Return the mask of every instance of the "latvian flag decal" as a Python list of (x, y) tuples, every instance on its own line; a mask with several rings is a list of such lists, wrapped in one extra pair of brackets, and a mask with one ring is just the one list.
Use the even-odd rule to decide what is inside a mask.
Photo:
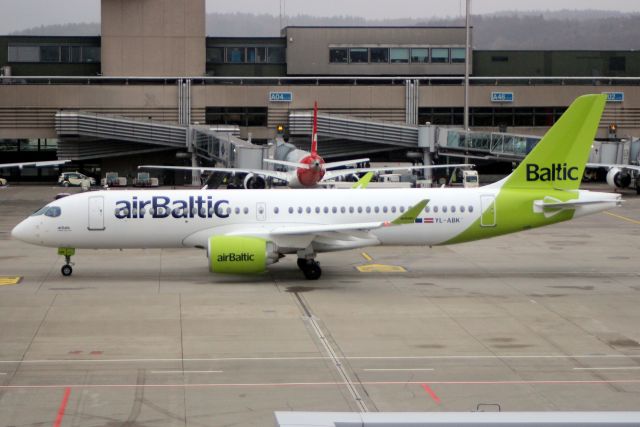
[(434, 219), (432, 218), (416, 218), (415, 221), (415, 223), (419, 223), (430, 224), (434, 222)]

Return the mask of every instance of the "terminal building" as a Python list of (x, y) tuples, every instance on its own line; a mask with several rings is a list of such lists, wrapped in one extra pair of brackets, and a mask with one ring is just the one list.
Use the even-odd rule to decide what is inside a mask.
[[(402, 159), (413, 143), (402, 144), (401, 133), (427, 123), (444, 127), (463, 127), (466, 29), (461, 27), (285, 27), (279, 37), (206, 37), (204, 0), (101, 0), (101, 36), (89, 37), (0, 36), (0, 163), (37, 160), (70, 159), (76, 167), (98, 177), (111, 169), (131, 174), (139, 163), (182, 164), (180, 153), (198, 153), (201, 165), (229, 159), (208, 131), (230, 125), (237, 127), (240, 137), (261, 145), (274, 138), (279, 124), (288, 127), (293, 143), (308, 146), (309, 111), (317, 100), (321, 114), (354, 120), (353, 126), (345, 125), (344, 135), (328, 129), (320, 143), (320, 153), (327, 158), (345, 158), (366, 154), (373, 159)], [(541, 136), (575, 98), (584, 93), (609, 93), (609, 101), (600, 125), (599, 137), (640, 135), (640, 51), (491, 51), (471, 49), (469, 53), (469, 127), (476, 131)], [(350, 131), (370, 121), (398, 127), (398, 139), (393, 133), (369, 140), (369, 133), (349, 137)], [(55, 179), (56, 170), (6, 171), (14, 181)]]

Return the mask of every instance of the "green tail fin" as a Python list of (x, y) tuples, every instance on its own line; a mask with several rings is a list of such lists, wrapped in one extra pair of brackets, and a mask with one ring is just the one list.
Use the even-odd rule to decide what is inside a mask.
[(364, 189), (366, 188), (373, 177), (374, 176), (373, 172), (368, 172), (360, 178), (357, 182), (352, 185), (351, 189)]
[(516, 169), (506, 180), (502, 188), (515, 188), (562, 189), (573, 190), (579, 188), (592, 143), (595, 137), (606, 101), (606, 95), (585, 95), (577, 98)]

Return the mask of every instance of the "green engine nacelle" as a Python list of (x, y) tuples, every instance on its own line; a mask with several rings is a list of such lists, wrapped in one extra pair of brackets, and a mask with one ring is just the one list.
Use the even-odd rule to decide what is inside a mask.
[(279, 256), (275, 244), (264, 239), (253, 237), (227, 236), (214, 236), (209, 238), (208, 247), (209, 267), (211, 272), (227, 274), (255, 274), (264, 272), (267, 265), (277, 261)]

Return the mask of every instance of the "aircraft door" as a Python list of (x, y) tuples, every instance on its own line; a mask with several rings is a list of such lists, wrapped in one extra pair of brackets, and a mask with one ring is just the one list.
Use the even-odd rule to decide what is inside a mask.
[(491, 195), (481, 195), (481, 220), (480, 225), (483, 227), (496, 227), (496, 217), (495, 196)]
[(89, 197), (88, 210), (88, 230), (105, 230), (104, 221), (104, 201), (102, 196)]
[(266, 204), (263, 202), (258, 202), (256, 205), (256, 217), (257, 221), (265, 221), (266, 219)]

